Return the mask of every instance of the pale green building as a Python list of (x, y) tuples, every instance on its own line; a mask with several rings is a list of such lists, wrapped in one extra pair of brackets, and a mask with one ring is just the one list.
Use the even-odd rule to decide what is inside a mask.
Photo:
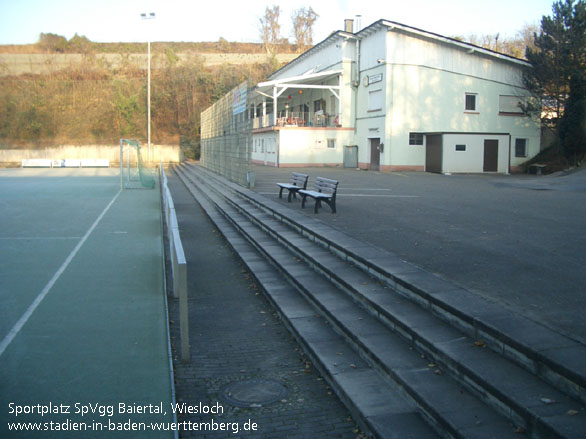
[(415, 170), (447, 173), (456, 172), (512, 172), (540, 151), (540, 123), (522, 113), (520, 104), (530, 96), (522, 84), (522, 73), (531, 66), (525, 61), (436, 34), (386, 20), (380, 20), (355, 33), (352, 20), (345, 20), (345, 30), (336, 32), (273, 74), (248, 92), (247, 106), (252, 129), (250, 152), (252, 163), (283, 167), (316, 166), (340, 166), (385, 171)]

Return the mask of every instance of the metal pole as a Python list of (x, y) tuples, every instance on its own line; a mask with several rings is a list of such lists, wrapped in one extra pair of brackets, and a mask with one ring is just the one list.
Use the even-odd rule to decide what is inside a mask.
[(147, 130), (148, 152), (148, 158), (149, 164), (151, 161), (151, 101), (151, 59), (150, 38), (148, 42), (148, 60), (147, 83)]
[[(151, 97), (150, 99), (151, 91), (151, 61), (150, 38), (150, 34), (147, 40), (148, 61), (147, 74), (147, 134), (148, 152), (147, 159), (150, 164), (152, 159), (151, 150)], [(156, 18), (154, 11), (149, 13), (140, 13), (142, 20), (148, 20)]]
[(120, 166), (119, 164), (120, 170), (120, 188), (122, 191), (123, 187), (123, 141), (121, 138), (120, 143)]

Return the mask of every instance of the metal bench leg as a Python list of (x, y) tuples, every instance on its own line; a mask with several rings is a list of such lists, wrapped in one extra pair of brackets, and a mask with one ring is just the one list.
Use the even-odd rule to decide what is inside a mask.
[(328, 204), (332, 211), (332, 214), (335, 214), (336, 212), (335, 200), (325, 200), (327, 204)]
[(304, 194), (302, 194), (302, 199), (301, 208), (304, 208), (305, 207), (306, 199), (307, 196)]
[(282, 192), (284, 188), (282, 187), (280, 187), (279, 198), (282, 199)]
[(321, 201), (320, 199), (316, 199), (315, 205), (314, 208), (314, 213), (317, 214), (318, 212), (319, 207), (321, 207)]

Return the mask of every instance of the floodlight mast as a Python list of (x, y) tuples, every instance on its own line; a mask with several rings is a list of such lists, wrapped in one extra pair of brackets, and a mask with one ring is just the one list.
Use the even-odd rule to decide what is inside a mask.
[[(149, 164), (152, 160), (151, 151), (151, 92), (151, 57), (150, 38), (150, 34), (147, 40), (147, 56), (148, 60), (147, 75), (147, 134), (148, 154), (148, 158)], [(141, 13), (140, 15), (142, 20), (149, 20), (157, 18), (154, 12), (150, 12), (148, 13)]]

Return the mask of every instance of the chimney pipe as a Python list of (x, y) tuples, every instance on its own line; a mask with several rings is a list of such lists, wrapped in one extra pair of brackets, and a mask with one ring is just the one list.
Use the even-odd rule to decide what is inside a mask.
[(353, 33), (353, 29), (354, 21), (353, 19), (345, 19), (344, 22), (344, 31), (348, 33)]

